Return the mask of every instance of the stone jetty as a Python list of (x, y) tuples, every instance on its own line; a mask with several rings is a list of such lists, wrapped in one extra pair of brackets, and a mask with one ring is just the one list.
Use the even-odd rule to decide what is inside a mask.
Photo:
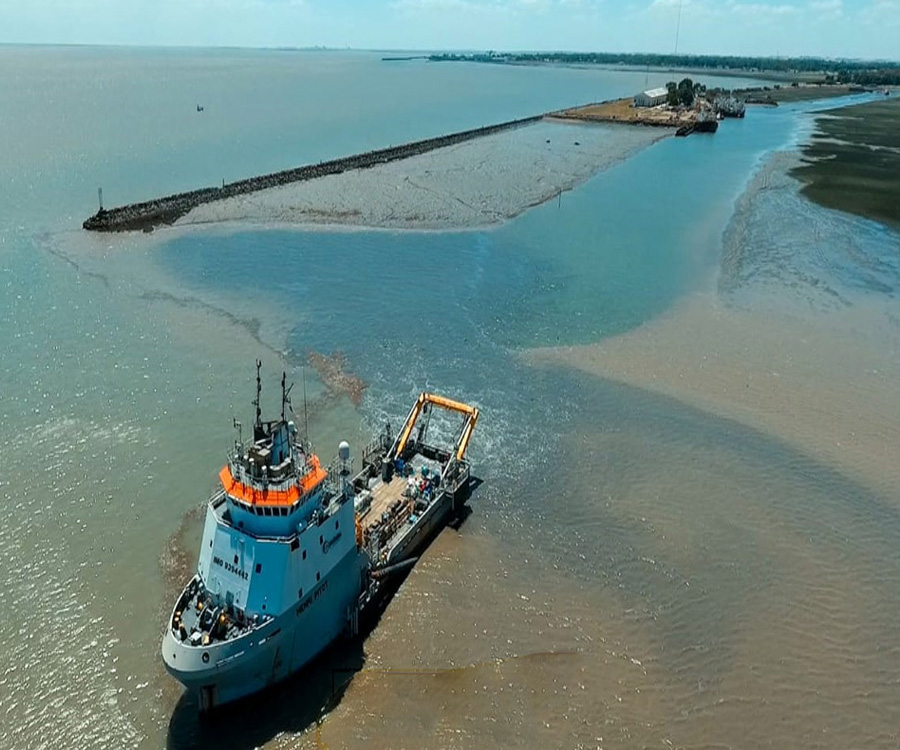
[(543, 115), (529, 117), (455, 133), (287, 170), (225, 184), (221, 187), (209, 187), (110, 209), (102, 209), (82, 223), (85, 230), (102, 232), (123, 231), (150, 231), (157, 226), (170, 225), (199, 205), (266, 189), (399, 160), (502, 131), (534, 123), (542, 119)]

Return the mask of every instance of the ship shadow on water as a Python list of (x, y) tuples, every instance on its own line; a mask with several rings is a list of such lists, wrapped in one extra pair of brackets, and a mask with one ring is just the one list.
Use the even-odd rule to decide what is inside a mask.
[(364, 640), (377, 623), (373, 622), (356, 638), (339, 640), (303, 669), (281, 682), (256, 694), (201, 715), (196, 695), (184, 693), (175, 708), (168, 723), (167, 748), (215, 747), (240, 749), (256, 747), (269, 741), (281, 733), (298, 734), (313, 726), (339, 703), (353, 676), (365, 665)]
[[(409, 574), (409, 568), (395, 576), (375, 607), (360, 617), (358, 635), (352, 638), (340, 638), (309, 664), (283, 681), (258, 693), (218, 708), (207, 714), (200, 714), (197, 696), (184, 692), (170, 716), (167, 735), (167, 747), (171, 750), (200, 747), (215, 747), (219, 750), (252, 748), (266, 743), (282, 733), (299, 734), (312, 727), (337, 707), (356, 674), (364, 669), (366, 659), (364, 644), (379, 622), (387, 607)], [(458, 532), (473, 511), (466, 503), (445, 526)], [(470, 476), (469, 492), (473, 493), (483, 481)]]

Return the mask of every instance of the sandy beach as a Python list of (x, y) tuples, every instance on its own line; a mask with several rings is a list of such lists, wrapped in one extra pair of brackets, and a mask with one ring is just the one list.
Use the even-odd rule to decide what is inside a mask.
[(577, 125), (543, 121), (537, 124), (492, 135), (399, 161), (266, 190), (200, 206), (178, 221), (175, 226), (201, 225), (228, 222), (334, 225), (399, 229), (459, 229), (481, 227), (505, 221), (574, 187), (671, 133), (667, 130), (601, 125)]

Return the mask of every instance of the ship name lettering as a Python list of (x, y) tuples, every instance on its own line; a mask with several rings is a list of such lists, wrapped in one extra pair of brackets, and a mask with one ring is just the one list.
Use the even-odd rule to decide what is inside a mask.
[(328, 581), (326, 580), (315, 590), (313, 594), (309, 597), (296, 608), (295, 613), (298, 617), (317, 599), (327, 590)]

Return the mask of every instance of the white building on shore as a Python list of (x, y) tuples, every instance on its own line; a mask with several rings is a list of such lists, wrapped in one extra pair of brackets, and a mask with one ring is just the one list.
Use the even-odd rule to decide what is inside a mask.
[(638, 94), (634, 98), (634, 107), (651, 107), (660, 105), (665, 103), (668, 97), (668, 92), (667, 88), (661, 87), (648, 90)]

